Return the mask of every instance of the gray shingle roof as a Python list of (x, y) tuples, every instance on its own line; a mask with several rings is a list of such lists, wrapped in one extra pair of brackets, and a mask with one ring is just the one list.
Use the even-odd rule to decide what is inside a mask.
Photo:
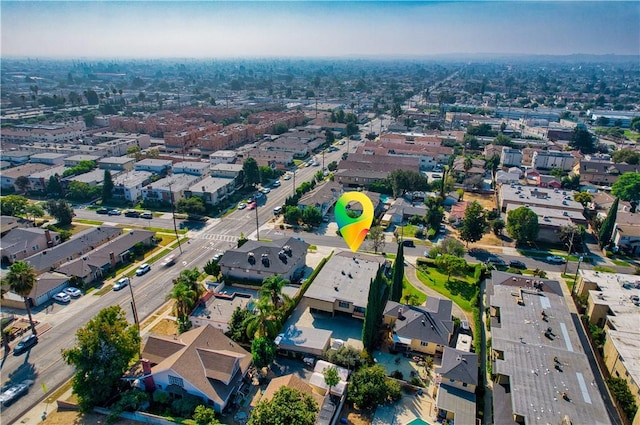
[[(255, 241), (252, 240), (245, 243), (242, 247), (227, 251), (219, 261), (220, 267), (237, 268), (241, 267), (249, 270), (279, 274), (287, 274), (293, 265), (297, 264), (301, 256), (305, 258), (309, 244), (292, 237), (275, 240), (271, 242)], [(287, 244), (292, 250), (284, 256), (280, 256), (279, 254)], [(265, 254), (270, 261), (264, 262), (261, 260)], [(250, 261), (249, 257), (249, 253), (253, 253), (254, 261)]]
[(435, 370), (446, 379), (451, 379), (465, 383), (475, 385), (478, 383), (478, 359), (476, 354), (457, 350), (449, 347), (445, 347), (440, 367)]
[(448, 346), (451, 335), (453, 331), (453, 322), (451, 319), (452, 305), (452, 301), (429, 296), (426, 307), (419, 307), (400, 304), (389, 300), (385, 306), (384, 315), (398, 317), (395, 323), (394, 333), (400, 337), (433, 343), (444, 346)]

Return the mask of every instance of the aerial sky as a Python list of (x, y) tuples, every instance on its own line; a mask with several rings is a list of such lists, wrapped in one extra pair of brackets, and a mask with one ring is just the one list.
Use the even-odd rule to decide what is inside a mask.
[(407, 1), (390, 2), (382, 1), (189, 1), (185, 2), (153, 1), (104, 2), (92, 1), (1, 1), (0, 38), (1, 57), (106, 58), (200, 58), (233, 57), (346, 57), (424, 56), (450, 54), (611, 54), (640, 55), (640, 2), (579, 1), (514, 2), (510, 1), (429, 2)]

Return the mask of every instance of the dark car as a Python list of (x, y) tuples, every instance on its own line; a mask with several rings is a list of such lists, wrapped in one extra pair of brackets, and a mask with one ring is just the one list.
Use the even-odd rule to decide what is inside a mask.
[(509, 266), (510, 268), (523, 269), (523, 270), (528, 268), (527, 267), (525, 263), (521, 261), (517, 260), (513, 260), (509, 262)]
[(130, 217), (137, 218), (140, 216), (140, 212), (132, 210), (128, 211), (126, 211), (124, 215), (127, 217)]
[(14, 351), (14, 355), (18, 355), (21, 354), (26, 351), (30, 348), (34, 346), (38, 343), (38, 339), (36, 335), (29, 335), (23, 339), (15, 346)]
[(413, 240), (403, 240), (402, 242), (403, 246), (408, 247), (415, 247), (415, 244)]
[(497, 268), (500, 267), (505, 267), (507, 266), (506, 262), (502, 259), (498, 257), (492, 257), (487, 260), (488, 265), (489, 264), (492, 265)]
[(105, 215), (109, 213), (109, 209), (102, 207), (104, 208), (100, 208), (97, 210), (96, 211), (97, 214), (105, 214)]

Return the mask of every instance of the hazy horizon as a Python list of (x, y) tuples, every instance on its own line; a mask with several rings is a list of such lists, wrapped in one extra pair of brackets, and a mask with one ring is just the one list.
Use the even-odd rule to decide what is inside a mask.
[(359, 58), (448, 56), (571, 55), (640, 55), (640, 2), (412, 2), (321, 2), (309, 1), (287, 2), (160, 2), (152, 1), (113, 2), (1, 1), (1, 57), (66, 59), (79, 57), (112, 59), (193, 58), (262, 58), (275, 57), (298, 58)]

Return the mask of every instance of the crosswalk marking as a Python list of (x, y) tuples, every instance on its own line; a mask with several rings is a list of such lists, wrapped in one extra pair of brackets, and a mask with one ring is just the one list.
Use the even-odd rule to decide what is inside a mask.
[(239, 238), (239, 237), (231, 235), (214, 234), (210, 233), (206, 233), (204, 234), (195, 235), (194, 238), (197, 239), (202, 239), (219, 241), (232, 242), (236, 242)]

